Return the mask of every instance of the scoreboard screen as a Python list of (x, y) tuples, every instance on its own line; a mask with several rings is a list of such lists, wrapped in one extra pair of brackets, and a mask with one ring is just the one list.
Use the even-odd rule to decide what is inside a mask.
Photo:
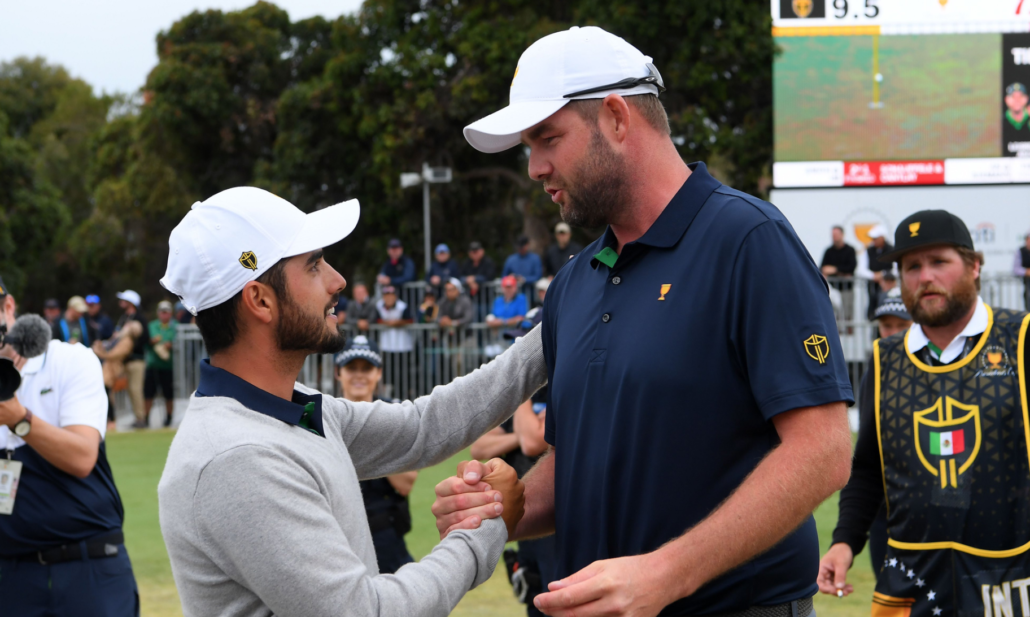
[(787, 187), (965, 184), (1030, 182), (1030, 0), (772, 0), (773, 33), (778, 49), (774, 65), (774, 186)]

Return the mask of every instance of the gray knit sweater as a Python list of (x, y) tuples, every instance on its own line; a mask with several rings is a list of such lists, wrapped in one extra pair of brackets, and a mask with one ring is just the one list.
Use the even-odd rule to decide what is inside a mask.
[(323, 396), (324, 438), (249, 409), (229, 397), (194, 397), (171, 447), (158, 489), (161, 528), (186, 616), (443, 616), (449, 613), (467, 591), (491, 577), (507, 536), (501, 519), (485, 520), (479, 529), (453, 532), (420, 562), (404, 566), (396, 574), (380, 576), (358, 481), (440, 463), (510, 416), (547, 380), (538, 327), (489, 364), (415, 401), (400, 403), (357, 403)]

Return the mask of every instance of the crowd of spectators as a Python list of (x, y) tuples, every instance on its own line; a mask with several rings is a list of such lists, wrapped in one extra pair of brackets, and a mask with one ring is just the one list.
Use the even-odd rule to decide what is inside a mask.
[(351, 298), (341, 297), (335, 311), (340, 323), (354, 326), (360, 331), (367, 331), (373, 323), (391, 328), (383, 334), (379, 344), (385, 358), (389, 359), (391, 354), (410, 353), (413, 348), (412, 336), (402, 327), (414, 323), (435, 323), (443, 327), (462, 327), (474, 323), (484, 323), (495, 329), (512, 327), (522, 322), (531, 309), (541, 303), (540, 292), (567, 261), (583, 247), (571, 240), (571, 228), (560, 222), (554, 229), (554, 242), (544, 251), (544, 257), (530, 250), (530, 239), (523, 234), (514, 241), (514, 252), (506, 258), (499, 272), (479, 241), (473, 241), (468, 245), (465, 259), (459, 263), (448, 244), (440, 243), (434, 249), (433, 258), (419, 293), (415, 295), (405, 294), (406, 285), (417, 282), (415, 263), (405, 254), (402, 242), (396, 238), (389, 241), (387, 247), (388, 257), (380, 269), (373, 288), (360, 280), (349, 285)]

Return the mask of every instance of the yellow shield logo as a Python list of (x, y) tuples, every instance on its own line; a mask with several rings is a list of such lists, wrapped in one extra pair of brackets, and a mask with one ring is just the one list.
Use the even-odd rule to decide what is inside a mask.
[(920, 222), (914, 222), (909, 225), (909, 230), (911, 234), (910, 238), (911, 237), (917, 237), (921, 224)]
[(825, 336), (814, 334), (804, 341), (804, 345), (806, 353), (820, 364), (825, 364), (830, 351), (827, 339)]
[(800, 18), (806, 18), (811, 14), (813, 7), (813, 0), (792, 0), (792, 7), (796, 16)]
[(242, 253), (240, 259), (239, 257), (239, 262), (244, 268), (256, 271), (258, 264), (256, 255), (252, 251), (247, 251)]
[(981, 428), (979, 406), (962, 404), (949, 396), (944, 399), (938, 398), (934, 406), (913, 414), (916, 453), (924, 467), (934, 476), (939, 476), (942, 488), (950, 487), (957, 488), (959, 476), (966, 472), (975, 461), (981, 445)]

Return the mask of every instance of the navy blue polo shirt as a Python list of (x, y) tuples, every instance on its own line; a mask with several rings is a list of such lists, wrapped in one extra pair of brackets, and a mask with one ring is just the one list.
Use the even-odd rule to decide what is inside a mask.
[(292, 396), (292, 400), (286, 400), (257, 387), (229, 372), (211, 365), (209, 359), (204, 359), (200, 364), (200, 375), (196, 395), (204, 397), (225, 397), (232, 398), (251, 410), (271, 416), (289, 425), (298, 426), (324, 437), (324, 429), (321, 410), (322, 394), (310, 395), (294, 390)]
[[(693, 172), (646, 234), (615, 255), (616, 239), (610, 229), (562, 268), (547, 291), (542, 332), (550, 385), (545, 440), (555, 447), (557, 578), (568, 576), (597, 560), (644, 554), (679, 536), (708, 515), (735, 490), (779, 440), (770, 419), (783, 411), (841, 401), (854, 401), (824, 278), (787, 221), (773, 205), (725, 186), (710, 176), (702, 162), (690, 165)], [(810, 519), (771, 550), (668, 607), (661, 615), (686, 615), (739, 611), (753, 605), (774, 605), (814, 595), (819, 555), (814, 519)]]
[[(81, 479), (60, 470), (27, 445), (14, 449), (11, 458), (23, 463), (16, 499), (15, 510), (12, 515), (0, 515), (0, 558), (15, 557), (96, 538), (121, 529), (124, 518), (124, 509), (106, 455), (106, 442), (100, 441), (97, 462), (88, 477)], [(6, 458), (8, 453), (5, 449), (0, 449), (0, 456)]]

